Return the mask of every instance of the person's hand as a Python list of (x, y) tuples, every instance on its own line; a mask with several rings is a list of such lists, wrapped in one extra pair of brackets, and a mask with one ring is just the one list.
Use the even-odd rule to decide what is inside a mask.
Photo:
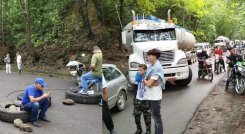
[(93, 71), (94, 69), (93, 65), (92, 67), (91, 65), (90, 70)]
[(159, 84), (159, 82), (157, 81), (155, 81), (153, 86), (158, 86)]
[(44, 98), (48, 98), (49, 96), (49, 94), (47, 93), (45, 93), (41, 96)]

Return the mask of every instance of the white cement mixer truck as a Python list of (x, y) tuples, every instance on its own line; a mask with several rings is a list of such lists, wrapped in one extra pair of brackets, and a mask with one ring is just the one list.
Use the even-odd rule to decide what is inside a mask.
[(215, 39), (214, 44), (214, 46), (224, 46), (229, 45), (230, 41), (229, 38), (228, 38), (224, 36), (219, 36)]
[(178, 85), (185, 86), (191, 82), (192, 78), (192, 71), (188, 64), (187, 56), (185, 52), (192, 50), (196, 41), (194, 36), (189, 32), (185, 29), (177, 26), (170, 22), (170, 10), (168, 13), (168, 22), (155, 17), (154, 16), (146, 17), (145, 18), (143, 14), (143, 18), (135, 17), (135, 14), (132, 10), (133, 16), (133, 21), (126, 25), (122, 33), (122, 41), (126, 48), (132, 48), (132, 53), (129, 57), (128, 63), (129, 65), (129, 79), (130, 83), (134, 83), (135, 74), (136, 74), (139, 64), (147, 64), (147, 54), (148, 50), (155, 48), (159, 49), (161, 51), (161, 55), (159, 59), (165, 72), (165, 76), (166, 80), (173, 81)]

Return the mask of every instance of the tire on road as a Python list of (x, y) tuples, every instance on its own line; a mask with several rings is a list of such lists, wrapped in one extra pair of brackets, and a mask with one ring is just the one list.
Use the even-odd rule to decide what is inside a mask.
[(15, 119), (21, 119), (25, 124), (25, 122), (29, 122), (30, 120), (31, 113), (30, 115), (30, 113), (23, 110), (21, 111), (11, 112), (6, 110), (6, 108), (7, 108), (12, 105), (18, 106), (16, 104), (10, 103), (6, 103), (2, 105), (4, 106), (2, 107), (0, 107), (0, 120), (6, 122), (13, 123)]
[[(18, 94), (17, 95), (17, 100), (20, 100), (21, 101), (23, 97), (24, 93), (20, 93)], [(48, 98), (49, 102), (49, 108), (52, 104), (52, 100), (51, 96)]]
[(87, 94), (85, 95), (76, 93), (80, 91), (80, 89), (71, 89), (65, 92), (65, 96), (67, 99), (71, 99), (75, 101), (75, 103), (86, 104), (97, 104), (101, 101), (102, 97), (102, 93), (98, 92), (96, 92), (92, 95), (87, 95)]
[(176, 85), (181, 86), (186, 86), (191, 82), (192, 78), (192, 71), (190, 67), (189, 68), (189, 77), (187, 79), (181, 80), (177, 80), (175, 81)]

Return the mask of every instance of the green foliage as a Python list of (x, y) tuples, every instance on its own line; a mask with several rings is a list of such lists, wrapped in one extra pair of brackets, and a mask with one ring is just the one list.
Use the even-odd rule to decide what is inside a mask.
[[(221, 35), (226, 36), (232, 39), (245, 39), (245, 32), (244, 28), (245, 24), (245, 3), (241, 0), (163, 0), (99, 0), (102, 10), (100, 11), (103, 19), (100, 23), (104, 24), (103, 31), (105, 38), (109, 38), (111, 36), (115, 36), (116, 40), (120, 40), (120, 20), (123, 26), (124, 26), (131, 21), (132, 17), (131, 10), (135, 10), (137, 14), (142, 15), (143, 13), (147, 14), (151, 14), (163, 19), (167, 19), (167, 10), (171, 9), (171, 15), (174, 23), (186, 28), (194, 33), (198, 42), (202, 42), (207, 41), (212, 42), (216, 37)], [(38, 47), (46, 45), (59, 44), (67, 45), (68, 47), (76, 43), (76, 42), (82, 34), (82, 22), (79, 15), (76, 3), (76, 0), (42, 0), (40, 1), (34, 0), (29, 2), (31, 21), (32, 44), (34, 47)], [(22, 1), (23, 0), (13, 0), (9, 1), (3, 0), (1, 4), (2, 10), (1, 8), (2, 17), (0, 15), (1, 25), (3, 21), (3, 26), (0, 31), (4, 31), (5, 37), (5, 43), (8, 45), (14, 45), (19, 48), (26, 44), (24, 7)], [(90, 0), (90, 8), (95, 5)], [(90, 14), (89, 18), (94, 18), (95, 15)], [(0, 35), (0, 39), (3, 38), (1, 33)], [(92, 26), (96, 26), (94, 21)]]

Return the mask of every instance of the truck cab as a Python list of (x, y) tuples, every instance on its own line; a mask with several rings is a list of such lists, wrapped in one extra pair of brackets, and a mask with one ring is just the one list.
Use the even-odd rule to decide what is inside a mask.
[(147, 52), (154, 48), (161, 50), (161, 55), (159, 59), (160, 63), (161, 63), (164, 70), (164, 75), (167, 81), (175, 81), (176, 84), (184, 86), (188, 85), (191, 81), (192, 77), (192, 73), (190, 67), (188, 66), (188, 62), (184, 51), (179, 49), (175, 25), (171, 23), (167, 23), (161, 20), (157, 22), (155, 21), (145, 19), (143, 20), (138, 20), (128, 24), (124, 29), (122, 33), (122, 40), (126, 47), (132, 48), (132, 53), (129, 57), (128, 63), (129, 67), (129, 79), (130, 83), (134, 83), (135, 75), (138, 70), (138, 64), (148, 64), (147, 59)]

